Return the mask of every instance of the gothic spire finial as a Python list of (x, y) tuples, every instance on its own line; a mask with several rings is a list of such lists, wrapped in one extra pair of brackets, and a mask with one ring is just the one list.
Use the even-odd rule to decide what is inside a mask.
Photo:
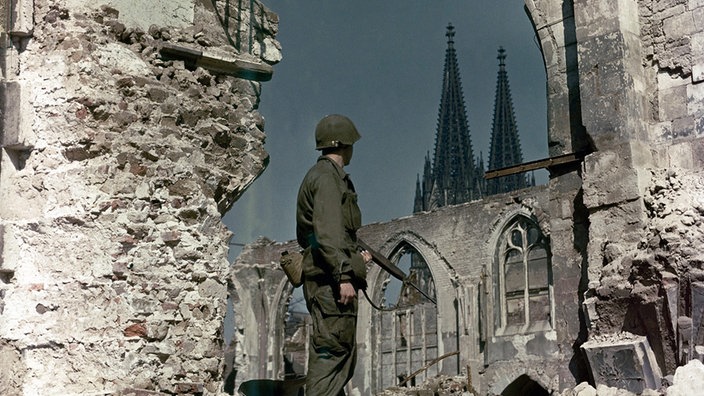
[(498, 60), (499, 58), (499, 66), (503, 67), (505, 66), (506, 52), (503, 48), (501, 45), (498, 50), (499, 54), (497, 57)]
[(454, 39), (453, 39), (455, 34), (453, 25), (450, 22), (447, 27), (447, 30), (446, 35), (448, 38), (448, 44), (450, 45), (454, 43)]

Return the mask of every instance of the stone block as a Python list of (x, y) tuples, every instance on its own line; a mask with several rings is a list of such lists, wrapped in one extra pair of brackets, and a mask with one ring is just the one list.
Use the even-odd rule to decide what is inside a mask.
[(663, 22), (663, 30), (668, 40), (673, 41), (689, 35), (694, 32), (695, 25), (692, 12), (685, 12), (666, 19)]
[(695, 345), (704, 345), (704, 282), (693, 282), (691, 285), (691, 295), (692, 317), (692, 333), (693, 341)]
[(678, 358), (679, 362), (683, 363), (690, 360), (692, 355), (692, 322), (691, 318), (684, 316), (680, 316), (677, 320), (678, 348), (679, 354)]
[(20, 113), (19, 104), (21, 103), (20, 96), (21, 92), (19, 83), (15, 82), (6, 82), (0, 85), (0, 111), (2, 114), (2, 119), (0, 129), (0, 145), (7, 147), (15, 146), (20, 144)]
[(586, 355), (595, 384), (625, 389), (638, 395), (647, 389), (656, 389), (660, 387), (661, 381), (661, 372), (649, 343), (645, 337), (624, 333), (610, 337), (605, 337), (595, 340), (591, 340), (583, 344), (582, 348)]
[(660, 20), (664, 20), (673, 16), (681, 14), (685, 10), (685, 6), (682, 4), (676, 4), (672, 1), (661, 1), (654, 5), (653, 10), (656, 15)]
[(584, 203), (589, 209), (636, 199), (640, 197), (638, 185), (638, 175), (631, 163), (629, 153), (623, 153), (624, 149), (617, 151), (607, 151), (594, 153), (586, 157), (584, 163)]
[(692, 391), (696, 389), (700, 390), (704, 388), (704, 366), (699, 360), (692, 360), (685, 365), (677, 368), (674, 376), (673, 383), (674, 384), (667, 389), (667, 396), (689, 396), (696, 393)]
[(619, 14), (619, 2), (599, 2), (579, 0), (574, 0), (574, 8), (575, 18), (577, 27), (576, 30), (578, 40), (582, 41), (586, 38), (618, 31), (620, 27)]
[(674, 118), (672, 125), (672, 138), (684, 138), (693, 137), (695, 134), (696, 119), (692, 116), (687, 116), (675, 119)]
[(682, 77), (678, 75), (673, 75), (667, 72), (659, 72), (657, 75), (657, 79), (658, 89), (662, 90), (670, 88), (678, 87), (687, 85), (689, 83), (688, 79)]
[(696, 64), (692, 66), (692, 82), (696, 84), (696, 83), (700, 83), (704, 81), (704, 63), (700, 63), (702, 64)]
[(665, 89), (660, 89), (658, 93), (659, 113), (659, 120), (663, 121), (676, 119), (687, 115), (687, 86), (683, 85)]
[(686, 169), (696, 169), (696, 161), (692, 150), (693, 146), (691, 142), (682, 142), (680, 143), (671, 145), (667, 149), (667, 157), (665, 161), (668, 167), (676, 167)]
[[(704, 32), (700, 31), (691, 35), (690, 39), (690, 43), (692, 55), (692, 59), (696, 60), (704, 58)], [(704, 13), (702, 13), (701, 17), (704, 17)]]
[(677, 276), (669, 272), (663, 272), (663, 278), (662, 282), (665, 293), (666, 303), (669, 314), (670, 321), (668, 324), (670, 325), (670, 329), (674, 334), (676, 330), (676, 321), (678, 311), (679, 293), (679, 284)]
[[(704, 84), (692, 84), (687, 87), (687, 110), (688, 114), (697, 118), (702, 118), (704, 115)], [(700, 72), (703, 74), (701, 78), (704, 78), (704, 69)], [(704, 67), (704, 62), (701, 66)]]
[(31, 36), (34, 29), (34, 13), (33, 9), (34, 5), (34, 1), (30, 0), (10, 0), (9, 2), (11, 11), (9, 16), (11, 20), (8, 29), (9, 33), (14, 36), (26, 37)]
[(703, 136), (694, 141), (692, 149), (692, 160), (695, 167), (694, 169), (700, 169), (704, 168), (704, 118), (698, 121), (698, 130), (699, 136)]
[(704, 0), (695, 0), (701, 4), (696, 7), (690, 5), (689, 9), (692, 10), (695, 23), (695, 31), (701, 32), (704, 28)]

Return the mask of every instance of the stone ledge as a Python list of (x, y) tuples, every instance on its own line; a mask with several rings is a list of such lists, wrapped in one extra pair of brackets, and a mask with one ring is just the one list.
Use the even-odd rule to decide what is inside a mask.
[(235, 58), (228, 59), (201, 51), (168, 43), (165, 43), (160, 50), (161, 55), (166, 59), (174, 59), (183, 60), (188, 68), (194, 68), (198, 66), (217, 74), (224, 74), (255, 81), (267, 81), (271, 80), (273, 73), (273, 68), (269, 65), (261, 63), (257, 63)]

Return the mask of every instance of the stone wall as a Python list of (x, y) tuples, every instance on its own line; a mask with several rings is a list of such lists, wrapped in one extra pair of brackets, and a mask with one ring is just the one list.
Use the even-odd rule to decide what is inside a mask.
[(281, 57), (275, 37), (279, 18), (256, 1), (240, 7), (228, 1), (182, 0), (165, 2), (12, 0), (5, 4), (2, 57), (2, 158), (0, 164), (0, 393), (4, 395), (65, 394), (128, 394), (143, 390), (173, 394), (213, 394), (222, 391), (222, 326), (226, 301), (228, 232), (220, 218), (267, 164), (263, 117), (256, 111), (263, 82), (271, 77), (272, 67)]
[[(437, 356), (458, 351), (460, 356), (450, 356), (436, 363), (437, 373), (447, 375), (470, 371), (477, 389), (486, 394), (499, 384), (506, 384), (529, 371), (545, 388), (558, 379), (560, 355), (557, 351), (555, 324), (529, 334), (495, 334), (495, 317), (500, 309), (493, 292), (501, 277), (491, 264), (496, 261), (498, 241), (507, 223), (519, 216), (531, 219), (549, 236), (549, 217), (545, 215), (549, 202), (546, 187), (537, 187), (508, 194), (493, 196), (481, 201), (448, 207), (387, 222), (366, 225), (359, 230), (359, 236), (382, 254), (395, 260), (404, 246), (410, 245), (424, 258), (432, 274), (437, 298), (436, 315), (426, 317), (437, 329), (437, 341), (425, 340), (431, 344), (437, 343)], [(235, 388), (245, 381), (259, 379), (284, 379), (285, 374), (284, 355), (288, 353), (283, 332), (287, 306), (294, 291), (277, 263), (281, 252), (297, 249), (296, 241), (280, 243), (262, 239), (245, 247), (233, 266), (231, 275), (237, 345), (233, 366), (237, 374), (232, 380)], [(361, 296), (358, 324), (358, 363), (349, 391), (367, 395), (378, 391), (383, 377), (395, 377), (394, 372), (380, 362), (379, 348), (381, 332), (387, 337), (394, 333), (388, 328), (380, 329), (380, 315)], [(383, 290), (389, 275), (376, 265), (370, 265), (368, 273), (369, 297), (377, 303), (383, 300)]]
[[(423, 251), (433, 269), (438, 295), (438, 327), (448, 323), (453, 312), (474, 312), (458, 322), (457, 332), (443, 338), (449, 348), (453, 336), (460, 338), (460, 359), (454, 370), (483, 394), (521, 394), (519, 389), (547, 390), (572, 396), (572, 389), (585, 389), (584, 381), (599, 389), (615, 388), (634, 393), (663, 391), (676, 371), (693, 359), (704, 360), (704, 260), (700, 249), (704, 242), (704, 74), (704, 3), (700, 0), (654, 0), (592, 1), (525, 0), (527, 13), (534, 26), (546, 66), (548, 113), (547, 139), (551, 156), (570, 155), (577, 161), (549, 165), (550, 178), (545, 195), (535, 191), (514, 193), (515, 204), (534, 193), (544, 218), (540, 226), (550, 234), (554, 308), (549, 342), (539, 345), (557, 346), (540, 359), (529, 353), (540, 337), (532, 332), (522, 342), (518, 336), (506, 342), (490, 330), (491, 312), (497, 305), (492, 299), (491, 269), (495, 260), (489, 253), (491, 227), (502, 218), (492, 209), (502, 204), (494, 198), (363, 228), (359, 233), (375, 242), (388, 257), (394, 257), (399, 242), (407, 241)], [(360, 366), (351, 386), (367, 391), (379, 373), (368, 366), (379, 351), (369, 343), (374, 314), (364, 309), (360, 311)], [(372, 296), (383, 286), (378, 273), (369, 274)], [(488, 293), (480, 303), (477, 291)], [(237, 264), (248, 265), (251, 254)], [(284, 245), (275, 244), (266, 248), (274, 251)]]
[[(580, 17), (584, 18), (584, 45), (580, 45), (580, 74), (585, 82), (582, 86), (582, 108), (592, 108), (585, 125), (598, 150), (586, 158), (583, 178), (584, 204), (589, 212), (588, 285), (585, 305), (590, 337), (631, 332), (645, 337), (655, 352), (658, 368), (665, 375), (672, 375), (678, 365), (684, 364), (696, 355), (698, 315), (702, 303), (696, 297), (702, 262), (694, 246), (701, 245), (704, 235), (701, 228), (701, 210), (704, 156), (704, 83), (698, 71), (704, 66), (704, 26), (699, 22), (704, 14), (704, 5), (701, 1), (621, 2), (608, 28), (589, 25), (596, 11), (591, 7), (575, 2), (575, 9), (583, 8)], [(611, 102), (607, 110), (596, 102)], [(685, 336), (687, 326), (695, 326), (690, 335)], [(612, 11), (605, 8), (596, 10), (603, 13)], [(611, 44), (603, 49), (604, 41)]]
[[(3, 3), (0, 110), (2, 114), (0, 173), (0, 394), (157, 393), (218, 393), (223, 389), (222, 326), (228, 282), (227, 243), (230, 235), (219, 219), (266, 166), (263, 117), (256, 111), (262, 85), (281, 56), (276, 39), (278, 18), (258, 2), (191, 0), (136, 2), (120, 0), (13, 0)], [(527, 386), (566, 392), (586, 380), (596, 386), (651, 387), (691, 359), (704, 359), (704, 260), (701, 256), (704, 213), (704, 2), (700, 0), (571, 0), (525, 0), (527, 12), (534, 25), (546, 67), (550, 155), (573, 154), (581, 161), (551, 167), (549, 186), (366, 227), (361, 234), (391, 258), (401, 243), (410, 243), (428, 258), (437, 287), (440, 352), (461, 352), (438, 365), (444, 374), (465, 373), (482, 392), (501, 393)], [(497, 305), (492, 296), (495, 231), (510, 212), (533, 216), (550, 239), (553, 276), (551, 330), (501, 339), (488, 324)], [(240, 258), (231, 283), (236, 304), (236, 381), (282, 375), (278, 353), (289, 290), (282, 275), (260, 278), (276, 270), (277, 251), (291, 243), (260, 242)], [(367, 393), (374, 385), (373, 317), (367, 306), (361, 313), (360, 366), (352, 385)], [(371, 296), (378, 298), (384, 278), (378, 270), (370, 272)], [(614, 368), (639, 377), (627, 385), (605, 374)], [(634, 358), (631, 365), (611, 366), (614, 349)], [(252, 320), (267, 327), (255, 336), (247, 326)], [(276, 293), (267, 295), (265, 285), (276, 285)], [(257, 280), (260, 288), (243, 287)]]

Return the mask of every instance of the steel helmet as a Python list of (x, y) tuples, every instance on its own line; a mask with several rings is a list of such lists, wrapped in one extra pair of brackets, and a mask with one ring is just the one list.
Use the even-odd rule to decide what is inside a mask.
[(326, 116), (320, 120), (316, 127), (315, 134), (316, 146), (316, 150), (338, 147), (345, 145), (352, 145), (361, 138), (361, 137), (352, 121), (343, 115), (334, 114)]

